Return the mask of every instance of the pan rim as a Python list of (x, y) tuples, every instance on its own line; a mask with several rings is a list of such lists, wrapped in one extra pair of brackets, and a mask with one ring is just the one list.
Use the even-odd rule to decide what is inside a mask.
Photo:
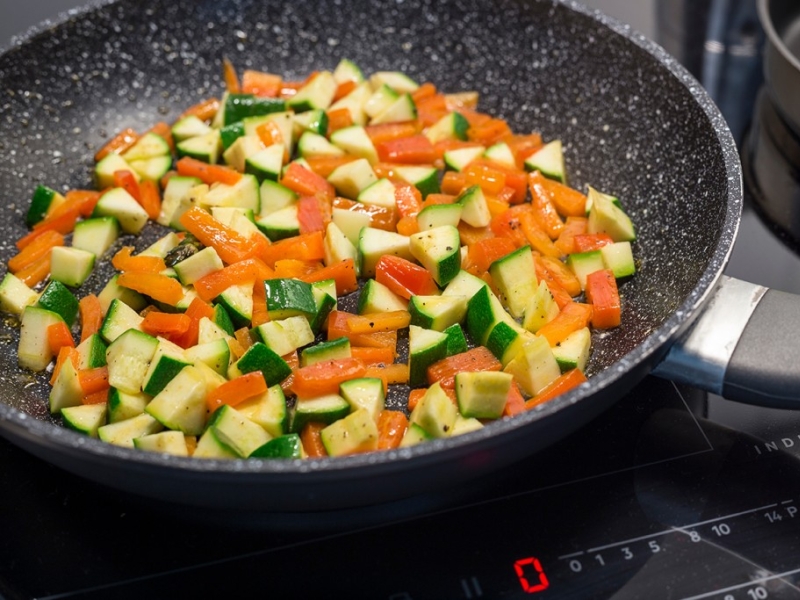
[[(728, 186), (728, 201), (719, 239), (706, 267), (694, 288), (675, 311), (634, 349), (604, 371), (593, 376), (590, 382), (529, 412), (489, 424), (480, 430), (452, 438), (436, 440), (408, 448), (336, 458), (272, 461), (265, 459), (203, 460), (150, 453), (114, 446), (38, 419), (5, 404), (0, 404), (0, 434), (27, 440), (68, 453), (79, 453), (96, 461), (125, 460), (128, 468), (158, 469), (182, 473), (214, 473), (222, 477), (308, 477), (311, 472), (323, 477), (327, 473), (338, 478), (347, 473), (361, 475), (378, 468), (400, 470), (419, 467), (420, 463), (439, 462), (469, 446), (478, 449), (488, 449), (498, 444), (498, 434), (518, 432), (533, 422), (562, 411), (620, 382), (628, 372), (644, 366), (649, 370), (667, 351), (669, 343), (685, 331), (711, 296), (730, 257), (739, 226), (743, 202), (742, 174), (736, 145), (721, 113), (696, 79), (660, 46), (628, 25), (573, 0), (548, 0), (553, 6), (560, 5), (589, 17), (650, 55), (685, 87), (707, 117), (716, 137), (724, 161)], [(113, 4), (118, 0), (93, 0), (83, 6), (61, 13), (58, 18), (44, 21), (13, 37), (9, 47), (0, 47), (1, 56), (35, 40), (37, 35), (60, 26), (72, 18), (85, 17), (97, 9)]]

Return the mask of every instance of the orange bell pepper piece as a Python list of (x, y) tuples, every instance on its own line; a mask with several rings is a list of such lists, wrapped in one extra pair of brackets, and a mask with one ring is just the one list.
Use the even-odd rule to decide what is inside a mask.
[(231, 406), (236, 406), (242, 402), (266, 392), (268, 388), (267, 384), (261, 371), (253, 371), (230, 380), (222, 384), (209, 392), (206, 399), (208, 409), (212, 412), (224, 404)]
[(111, 139), (95, 154), (95, 161), (98, 162), (104, 158), (109, 154), (114, 153), (123, 153), (137, 142), (139, 138), (138, 132), (130, 128), (126, 128)]
[(209, 273), (195, 282), (194, 287), (200, 299), (207, 302), (212, 300), (231, 286), (252, 283), (261, 280), (272, 278), (274, 272), (258, 258), (250, 258), (229, 265), (220, 270)]
[[(340, 108), (338, 109), (327, 111), (328, 123), (327, 135), (329, 135), (338, 130), (354, 125), (353, 119), (349, 109), (345, 108)], [(345, 84), (354, 84), (354, 82), (345, 82)]]
[(283, 176), (280, 181), (281, 184), (296, 192), (299, 196), (314, 196), (332, 201), (335, 196), (335, 189), (328, 181), (308, 169), (297, 163), (290, 163)]
[(223, 76), (226, 86), (227, 91), (232, 94), (237, 94), (241, 92), (241, 88), (237, 73), (233, 64), (227, 57), (223, 57)]
[(570, 334), (589, 325), (592, 317), (592, 306), (587, 304), (572, 302), (562, 308), (560, 313), (552, 320), (543, 326), (536, 334), (545, 337), (550, 345), (552, 347), (562, 341)]
[(279, 260), (289, 258), (310, 261), (323, 260), (325, 255), (324, 242), (324, 236), (322, 232), (315, 232), (307, 234), (303, 234), (291, 238), (287, 238), (261, 248), (257, 255), (268, 266), (273, 266)]
[(377, 448), (380, 450), (386, 450), (399, 447), (402, 440), (408, 427), (408, 419), (404, 413), (400, 411), (390, 410), (382, 410), (378, 416), (378, 439)]
[(321, 439), (321, 432), (327, 425), (326, 423), (314, 422), (310, 422), (305, 424), (300, 433), (301, 443), (306, 454), (311, 458), (317, 458), (327, 456), (327, 452)]
[(242, 75), (241, 84), (241, 92), (247, 94), (251, 94), (262, 97), (277, 97), (280, 91), (283, 80), (281, 76), (254, 70), (245, 70)]
[(183, 298), (184, 294), (182, 287), (179, 282), (170, 277), (156, 273), (142, 272), (124, 272), (118, 276), (117, 282), (120, 286), (135, 290), (155, 300), (174, 306)]
[(294, 373), (294, 381), (291, 388), (297, 396), (303, 398), (311, 398), (327, 394), (338, 393), (339, 386), (342, 382), (364, 376), (366, 369), (365, 365), (359, 360), (351, 357), (324, 361), (300, 368)]
[(209, 121), (214, 118), (220, 107), (220, 102), (218, 98), (213, 97), (194, 105), (182, 113), (181, 118), (189, 116), (195, 116), (203, 121)]
[(409, 326), (411, 318), (410, 312), (403, 310), (394, 311), (364, 315), (355, 315), (348, 320), (347, 327), (351, 334), (358, 334), (382, 332), (399, 330)]
[(129, 246), (125, 246), (118, 251), (112, 259), (112, 265), (118, 270), (124, 272), (132, 271), (137, 272), (160, 273), (166, 269), (166, 264), (162, 258), (155, 256), (133, 256), (132, 253), (135, 247)]
[(191, 325), (191, 318), (185, 314), (181, 313), (166, 313), (153, 310), (147, 313), (141, 325), (143, 331), (151, 335), (164, 337), (172, 341), (177, 336), (185, 334)]
[(588, 275), (586, 281), (586, 300), (593, 307), (591, 325), (597, 329), (607, 329), (616, 327), (621, 324), (621, 302), (616, 280), (611, 270), (600, 270)]
[(377, 144), (376, 148), (380, 160), (386, 162), (392, 162), (406, 164), (432, 164), (437, 158), (436, 150), (433, 145), (427, 137), (420, 134), (394, 139)]
[(74, 348), (75, 344), (68, 326), (62, 321), (52, 324), (47, 327), (47, 339), (50, 350), (53, 355), (57, 355), (60, 351), (62, 347), (67, 347)]
[(40, 258), (16, 272), (15, 275), (23, 282), (30, 287), (33, 287), (48, 277), (50, 272), (51, 261), (49, 251), (48, 254)]
[(215, 249), (223, 262), (230, 264), (259, 255), (263, 248), (269, 245), (265, 237), (255, 234), (247, 238), (235, 230), (221, 223), (204, 210), (196, 206), (186, 211), (180, 218), (180, 223), (202, 243)]
[(460, 372), (498, 371), (502, 369), (502, 364), (489, 350), (481, 345), (466, 352), (454, 355), (441, 360), (429, 366), (427, 372), (428, 381), (431, 385), (437, 382), (445, 389), (455, 389), (455, 375)]
[(564, 373), (544, 388), (537, 395), (525, 402), (525, 409), (529, 410), (562, 394), (567, 392), (588, 380), (580, 370), (576, 368)]
[(107, 366), (80, 370), (79, 369), (78, 374), (79, 383), (84, 394), (86, 396), (105, 390), (109, 389), (109, 378)]
[(212, 165), (190, 157), (183, 157), (177, 161), (176, 166), (177, 172), (183, 176), (187, 176), (196, 177), (206, 184), (221, 183), (229, 185), (234, 185), (240, 181), (242, 175), (232, 168), (220, 165)]
[(60, 233), (56, 231), (48, 230), (35, 238), (18, 253), (8, 261), (8, 268), (13, 274), (49, 255), (52, 248), (58, 246), (64, 246), (64, 236)]
[(122, 188), (140, 204), (141, 204), (141, 197), (139, 189), (139, 185), (135, 177), (131, 171), (127, 170), (118, 170), (113, 173), (114, 186)]
[(358, 290), (358, 283), (355, 268), (355, 263), (353, 259), (347, 259), (338, 263), (316, 270), (311, 273), (301, 276), (300, 279), (308, 283), (312, 283), (322, 281), (329, 279), (335, 279), (336, 285), (337, 295), (341, 296)]
[(366, 133), (374, 145), (380, 144), (392, 140), (412, 136), (422, 131), (422, 123), (416, 120), (411, 121), (396, 122), (374, 125), (369, 125), (365, 127)]
[(81, 336), (80, 341), (82, 342), (92, 335), (99, 332), (104, 318), (103, 310), (99, 300), (95, 294), (89, 294), (80, 299), (79, 304), (79, 309), (81, 328)]
[(147, 180), (143, 180), (139, 183), (140, 195), (140, 203), (142, 207), (147, 213), (149, 218), (154, 220), (158, 218), (161, 210), (161, 198), (158, 186), (154, 181)]

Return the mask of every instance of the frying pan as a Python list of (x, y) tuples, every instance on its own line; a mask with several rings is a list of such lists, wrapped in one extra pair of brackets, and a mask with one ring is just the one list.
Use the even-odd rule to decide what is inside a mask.
[[(721, 277), (737, 230), (743, 198), (737, 152), (722, 118), (696, 81), (660, 48), (622, 25), (570, 1), (385, 0), (321, 3), (311, 0), (155, 0), (147, 2), (124, 1), (95, 5), (68, 16), (54, 27), (35, 30), (0, 57), (0, 191), (8, 216), (1, 222), (4, 261), (13, 253), (12, 241), (22, 235), (27, 200), (36, 184), (84, 188), (90, 180), (93, 152), (113, 133), (128, 126), (143, 130), (157, 120), (173, 120), (186, 106), (220, 92), (221, 58), (225, 55), (239, 67), (269, 70), (298, 80), (314, 69), (333, 68), (341, 57), (351, 58), (367, 72), (398, 69), (447, 91), (479, 90), (482, 109), (506, 118), (515, 131), (540, 131), (546, 139), (564, 139), (571, 183), (582, 189), (587, 183), (620, 197), (639, 230), (635, 250), (640, 265), (637, 275), (622, 286), (625, 319), (621, 328), (595, 336), (589, 383), (518, 418), (492, 423), (478, 432), (405, 449), (342, 458), (299, 461), (199, 461), (117, 448), (66, 430), (47, 413), (45, 379), (20, 372), (16, 365), (14, 324), (1, 327), (7, 350), (0, 357), (0, 433), (35, 455), (82, 476), (139, 495), (185, 504), (278, 511), (316, 511), (390, 501), (464, 480), (530, 456), (594, 418), (669, 355), (659, 367), (662, 373), (682, 376), (700, 353), (716, 311), (702, 311), (707, 304), (728, 308), (739, 321), (785, 306), (785, 297)], [(761, 396), (750, 395), (751, 372), (726, 385), (718, 375), (727, 359), (712, 358), (711, 367), (695, 374), (706, 387), (779, 404), (799, 395), (797, 381), (786, 382), (784, 348), (779, 349), (784, 368), (763, 377), (770, 386)], [(713, 334), (711, 349), (730, 355), (736, 344)], [(754, 343), (757, 352), (748, 352), (736, 363), (747, 368), (765, 344)], [(689, 325), (702, 314), (705, 322), (691, 331)], [(731, 337), (727, 321), (721, 337)]]

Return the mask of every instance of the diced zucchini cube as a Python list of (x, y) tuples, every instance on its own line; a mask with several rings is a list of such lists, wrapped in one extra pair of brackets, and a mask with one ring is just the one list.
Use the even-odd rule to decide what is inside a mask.
[(287, 278), (277, 278), (264, 281), (266, 296), (267, 311), (271, 320), (283, 319), (294, 316), (304, 316), (312, 319), (316, 311), (316, 305), (311, 284), (306, 283), (299, 280)]
[(228, 370), (228, 380), (250, 372), (261, 371), (268, 386), (278, 385), (291, 374), (291, 369), (281, 357), (261, 342), (255, 342)]
[(71, 327), (77, 317), (78, 309), (78, 299), (67, 289), (65, 285), (58, 281), (51, 281), (40, 294), (37, 305), (40, 307), (60, 315), (63, 320)]
[(98, 435), (99, 439), (105, 442), (125, 447), (133, 448), (134, 444), (133, 440), (148, 435), (162, 431), (163, 427), (156, 419), (145, 412), (135, 417), (122, 421), (107, 424), (98, 428)]
[(328, 177), (328, 181), (333, 184), (339, 194), (343, 196), (354, 200), (358, 198), (361, 192), (377, 181), (377, 177), (367, 159), (363, 158), (350, 162), (346, 163), (336, 168)]
[(446, 286), (461, 270), (460, 238), (458, 228), (451, 226), (445, 225), (411, 235), (409, 241), (409, 248), (411, 253), (430, 273), (439, 286)]
[(532, 171), (540, 171), (544, 176), (562, 183), (566, 184), (566, 174), (562, 142), (559, 140), (553, 140), (545, 145), (527, 158), (524, 163), (527, 170)]
[(69, 359), (63, 363), (49, 395), (49, 405), (51, 414), (56, 414), (68, 407), (74, 407), (81, 406), (84, 393), (81, 387), (78, 372)]
[(385, 407), (385, 394), (382, 380), (378, 378), (359, 378), (340, 383), (340, 395), (350, 404), (352, 412), (361, 409), (366, 409), (371, 418), (377, 422), (379, 414)]
[(540, 328), (555, 318), (559, 314), (560, 310), (556, 302), (545, 281), (543, 279), (539, 284), (535, 292), (529, 301), (525, 309), (523, 323), (523, 327), (527, 330), (533, 333), (538, 332)]
[(567, 337), (551, 349), (562, 372), (565, 372), (577, 368), (584, 372), (589, 359), (591, 344), (591, 333), (589, 328), (583, 328), (569, 334)]
[(393, 102), (381, 112), (371, 119), (370, 124), (380, 124), (385, 123), (409, 121), (417, 118), (417, 110), (411, 95), (406, 93), (402, 95)]
[(364, 127), (359, 124), (339, 129), (333, 132), (330, 137), (332, 143), (343, 150), (347, 153), (365, 159), (371, 164), (377, 163), (379, 159), (377, 151), (369, 136), (368, 136)]
[(173, 455), (178, 456), (189, 456), (188, 449), (185, 435), (179, 431), (165, 431), (153, 434), (149, 434), (132, 440), (136, 449)]
[(341, 456), (355, 453), (372, 451), (377, 448), (378, 436), (378, 429), (375, 421), (367, 410), (362, 408), (355, 411), (349, 415), (325, 427), (321, 432), (321, 440), (329, 456)]
[(469, 124), (466, 118), (458, 112), (451, 112), (444, 116), (426, 130), (424, 135), (434, 144), (441, 141), (452, 140), (466, 140)]
[(127, 233), (136, 234), (141, 232), (148, 220), (148, 214), (136, 200), (125, 190), (121, 188), (113, 188), (101, 196), (95, 208), (94, 215), (115, 217), (123, 231)]
[[(357, 249), (351, 240), (340, 228), (337, 224), (336, 220), (333, 220), (327, 225), (324, 243), (325, 253), (325, 264), (329, 266), (350, 259), (357, 263), (358, 257)], [(348, 211), (341, 211), (351, 215), (358, 214)], [(367, 222), (369, 222), (369, 216), (363, 215), (367, 217)], [(336, 211), (341, 209), (333, 209)]]
[(291, 420), (290, 432), (300, 433), (307, 422), (317, 422), (330, 424), (348, 415), (351, 411), (351, 407), (349, 403), (337, 394), (330, 394), (315, 398), (305, 399), (301, 398), (296, 401), (295, 408)]
[(587, 229), (589, 233), (604, 233), (610, 236), (615, 242), (632, 241), (636, 239), (636, 234), (632, 221), (624, 211), (615, 204), (610, 197), (590, 187), (587, 202), (591, 201), (591, 208), (589, 212), (589, 219)]
[(129, 394), (136, 394), (142, 391), (142, 385), (152, 359), (155, 353), (159, 343), (157, 339), (145, 333), (135, 329), (128, 329), (116, 338), (108, 347), (107, 354), (109, 385)]
[(289, 411), (284, 393), (280, 385), (272, 385), (264, 393), (249, 399), (237, 405), (237, 410), (242, 414), (259, 425), (271, 436), (276, 438), (289, 432)]
[(337, 86), (333, 74), (327, 71), (321, 71), (308, 83), (297, 92), (287, 103), (297, 113), (317, 109), (327, 109), (331, 105)]
[(457, 408), (437, 382), (428, 388), (425, 394), (419, 401), (411, 414), (409, 421), (410, 425), (417, 425), (423, 429), (427, 435), (433, 438), (445, 437), (450, 435), (458, 414)]
[(18, 360), (20, 367), (29, 369), (33, 371), (41, 371), (49, 364), (53, 357), (48, 341), (47, 330), (49, 326), (64, 321), (60, 315), (52, 311), (36, 306), (26, 306), (22, 312), (20, 334), (18, 349)]
[(261, 446), (252, 451), (248, 457), (252, 458), (285, 459), (297, 459), (302, 458), (303, 454), (302, 442), (300, 436), (295, 433), (289, 433), (272, 439)]
[(447, 353), (447, 335), (437, 331), (410, 325), (409, 330), (409, 387), (423, 387), (428, 384), (427, 371), (429, 366), (445, 358)]
[(456, 202), (462, 207), (461, 220), (474, 227), (485, 227), (489, 225), (491, 221), (491, 216), (485, 196), (480, 186), (471, 186), (458, 195)]
[(38, 301), (39, 294), (28, 286), (21, 280), (11, 273), (6, 273), (0, 285), (0, 310), (17, 315), (21, 315), (26, 306), (34, 305)]
[(191, 364), (183, 349), (175, 344), (163, 338), (158, 338), (158, 344), (142, 383), (142, 391), (151, 396), (155, 396), (161, 392), (171, 380), (175, 378), (183, 369)]
[(106, 342), (110, 343), (116, 340), (122, 334), (131, 329), (139, 330), (144, 319), (132, 308), (120, 299), (114, 298), (109, 305), (100, 330), (100, 334)]
[(94, 438), (98, 437), (98, 429), (107, 423), (107, 412), (105, 403), (80, 405), (65, 407), (61, 410), (62, 417), (67, 428), (74, 430)]
[(118, 238), (120, 229), (118, 221), (113, 217), (98, 217), (84, 220), (76, 223), (73, 234), (72, 243), (73, 247), (93, 253), (96, 257), (102, 257), (105, 253)]
[(524, 246), (497, 260), (490, 265), (489, 271), (495, 284), (499, 290), (501, 302), (508, 307), (512, 315), (516, 318), (522, 317), (529, 300), (534, 293), (538, 285), (532, 251), (530, 246)]
[(442, 332), (449, 327), (464, 320), (467, 310), (467, 299), (463, 296), (439, 296), (419, 295), (412, 297), (408, 305), (408, 309), (411, 315), (411, 324), (417, 326)]
[(414, 260), (410, 249), (408, 237), (392, 232), (370, 227), (363, 227), (359, 235), (358, 246), (360, 273), (362, 277), (374, 277), (376, 264), (380, 258), (385, 255), (399, 256), (408, 260)]
[(351, 357), (351, 348), (349, 339), (345, 337), (335, 339), (323, 342), (303, 349), (300, 355), (300, 363), (301, 367), (307, 366), (324, 361)]
[(417, 219), (420, 231), (431, 229), (447, 225), (457, 227), (462, 217), (462, 213), (463, 207), (459, 204), (441, 204), (424, 207), (418, 214)]
[(513, 376), (507, 373), (487, 371), (483, 372), (463, 372), (455, 375), (455, 389), (460, 413), (464, 418), (497, 419), (502, 416), (513, 380)]
[(43, 220), (47, 215), (51, 211), (65, 201), (64, 196), (54, 190), (43, 185), (39, 185), (34, 192), (26, 217), (26, 225), (30, 227)]
[(519, 385), (526, 394), (533, 396), (537, 394), (549, 384), (561, 375), (561, 370), (545, 337), (535, 337), (533, 341), (525, 345), (517, 356), (504, 367), (504, 372), (512, 374)]
[(95, 254), (87, 251), (72, 247), (57, 246), (51, 249), (51, 278), (64, 284), (73, 287), (78, 287), (82, 285), (92, 272), (95, 261)]
[[(403, 298), (399, 296), (383, 284), (374, 279), (369, 279), (363, 286), (359, 296), (359, 300), (357, 310), (358, 314), (370, 314), (388, 312), (400, 310), (407, 310), (410, 304)], [(412, 324), (413, 322), (413, 312), (412, 314)]]
[(169, 380), (146, 407), (145, 411), (156, 419), (167, 428), (180, 431), (187, 435), (201, 435), (205, 429), (207, 412), (206, 398), (209, 388), (206, 380), (202, 373), (195, 367), (190, 365), (182, 367), (180, 371)]
[(270, 321), (259, 325), (256, 329), (256, 335), (270, 348), (276, 353), (281, 356), (287, 355), (296, 350), (313, 342), (315, 336), (305, 316), (294, 316), (283, 319)]

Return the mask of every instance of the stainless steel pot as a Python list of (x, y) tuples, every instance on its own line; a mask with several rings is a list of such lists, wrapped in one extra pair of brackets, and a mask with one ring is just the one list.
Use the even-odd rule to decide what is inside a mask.
[(758, 0), (759, 17), (767, 37), (764, 53), (764, 75), (770, 96), (779, 113), (796, 133), (800, 133), (800, 3), (793, 0)]

